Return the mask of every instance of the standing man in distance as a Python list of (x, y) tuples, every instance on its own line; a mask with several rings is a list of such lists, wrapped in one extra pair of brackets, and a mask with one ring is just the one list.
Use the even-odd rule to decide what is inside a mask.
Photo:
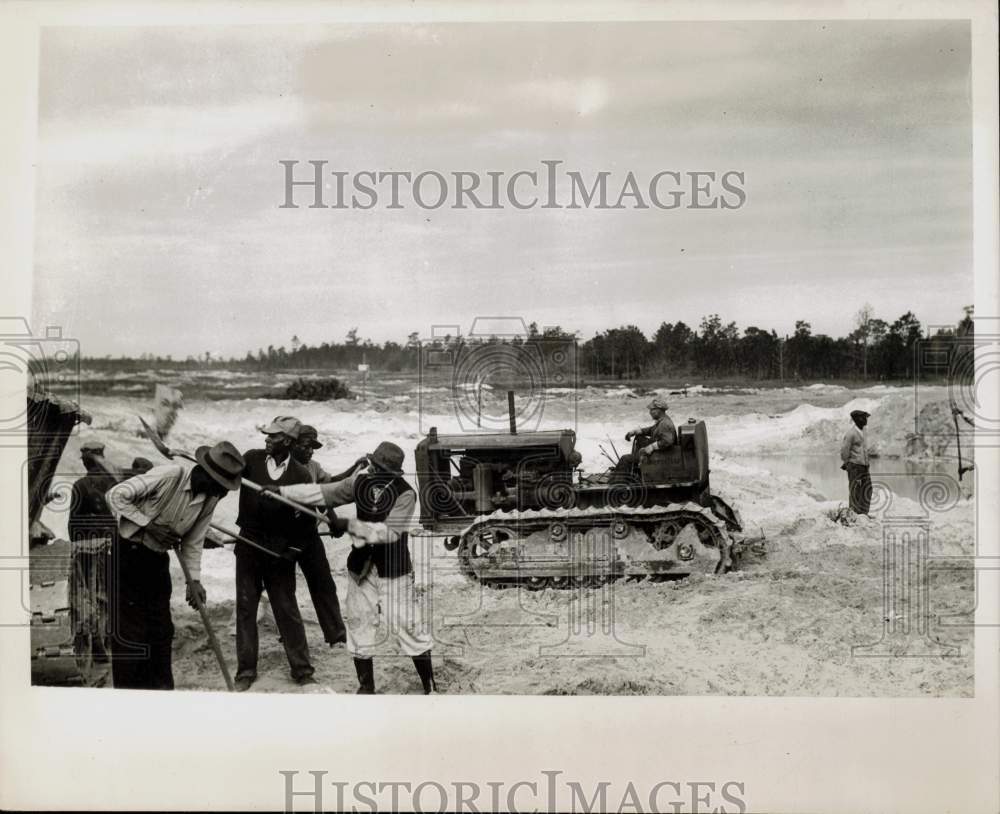
[(187, 566), (191, 581), (187, 585), (187, 604), (197, 608), (207, 597), (199, 579), (204, 537), (219, 499), (239, 488), (244, 461), (234, 446), (225, 440), (211, 447), (203, 446), (196, 450), (197, 465), (190, 469), (176, 463), (157, 467), (117, 484), (106, 493), (109, 507), (117, 519), (117, 533), (112, 545), (114, 567), (108, 587), (112, 619), (112, 675), (114, 687), (173, 690), (171, 647), (174, 630), (170, 610), (171, 582), (168, 551), (174, 547)]
[(850, 413), (852, 424), (845, 434), (841, 445), (840, 454), (842, 461), (842, 469), (846, 470), (848, 478), (849, 498), (850, 509), (856, 513), (868, 515), (872, 491), (867, 443), (864, 431), (870, 414), (863, 410), (855, 410)]

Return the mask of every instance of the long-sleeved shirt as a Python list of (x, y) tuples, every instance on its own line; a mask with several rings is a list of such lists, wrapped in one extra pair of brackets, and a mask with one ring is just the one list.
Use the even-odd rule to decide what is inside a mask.
[(332, 476), (324, 469), (320, 463), (313, 458), (304, 465), (309, 472), (314, 483), (325, 483), (330, 482)]
[(841, 447), (840, 454), (843, 463), (848, 464), (869, 465), (867, 446), (864, 431), (855, 424), (852, 424), (845, 434)]
[(664, 449), (676, 443), (677, 437), (676, 429), (671, 419), (666, 414), (655, 423), (647, 427), (641, 428), (641, 434), (652, 437), (651, 443), (655, 443), (658, 449)]
[(167, 547), (144, 531), (152, 522), (168, 527), (181, 538), (179, 555), (188, 567), (192, 580), (199, 580), (204, 538), (219, 498), (194, 493), (191, 486), (191, 470), (180, 465), (173, 464), (156, 467), (147, 472), (128, 479), (110, 489), (106, 494), (108, 505), (117, 520), (119, 535), (159, 552), (168, 551)]
[[(355, 481), (364, 473), (356, 472), (345, 479), (331, 483), (299, 484), (280, 487), (280, 492), (284, 496), (308, 506), (334, 508), (355, 502)], [(415, 493), (408, 490), (398, 496), (384, 522), (356, 521), (365, 530), (369, 543), (391, 543), (396, 541), (401, 533), (409, 530), (416, 507)]]
[(313, 458), (304, 465), (312, 477), (313, 482), (322, 484), (337, 482), (349, 477), (357, 472), (358, 466), (357, 461), (346, 470), (335, 475), (327, 472), (323, 466)]

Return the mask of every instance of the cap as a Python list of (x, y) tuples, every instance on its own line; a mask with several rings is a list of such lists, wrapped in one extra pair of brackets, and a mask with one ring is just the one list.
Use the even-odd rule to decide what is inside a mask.
[(668, 410), (668, 404), (664, 398), (657, 397), (650, 401), (648, 405), (648, 409), (655, 409)]
[(299, 435), (301, 427), (301, 422), (296, 418), (288, 416), (276, 416), (270, 424), (257, 427), (262, 433), (269, 434), (283, 434), (293, 439), (297, 439)]
[(373, 453), (368, 456), (370, 462), (378, 468), (396, 474), (402, 474), (402, 467), (405, 457), (405, 453), (400, 447), (393, 443), (384, 441), (379, 444)]
[(311, 425), (302, 424), (299, 429), (299, 440), (308, 440), (310, 446), (314, 449), (318, 449), (323, 447), (322, 443), (318, 441), (318, 432), (316, 428)]
[(105, 449), (104, 443), (94, 440), (89, 440), (81, 443), (80, 449), (81, 453), (86, 452), (97, 454), (103, 454)]
[(850, 416), (853, 418), (857, 418), (862, 417), (866, 418), (870, 416), (869, 412), (862, 410), (859, 409), (851, 411)]

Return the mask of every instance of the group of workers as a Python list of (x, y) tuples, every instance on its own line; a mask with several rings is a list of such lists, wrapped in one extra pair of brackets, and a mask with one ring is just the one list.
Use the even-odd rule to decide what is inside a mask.
[[(111, 539), (107, 584), (109, 656), (114, 687), (173, 689), (170, 549), (177, 551), (187, 580), (186, 599), (193, 608), (203, 605), (208, 597), (200, 579), (202, 552), (218, 502), (231, 492), (239, 491), (235, 553), (237, 670), (234, 689), (248, 690), (257, 678), (259, 643), (257, 609), (266, 590), (293, 680), (300, 685), (316, 684), (305, 628), (296, 598), (296, 564), (302, 570), (324, 638), (331, 647), (347, 645), (358, 676), (358, 694), (375, 693), (373, 657), (383, 643), (395, 643), (412, 659), (425, 693), (436, 692), (431, 656), (431, 643), (415, 593), (407, 531), (416, 507), (415, 493), (403, 476), (404, 451), (387, 441), (337, 475), (330, 475), (312, 456), (322, 446), (316, 429), (291, 416), (279, 416), (261, 429), (265, 445), (241, 454), (228, 440), (196, 450), (194, 467), (173, 463), (155, 467), (137, 458), (132, 469), (119, 473), (104, 460), (102, 445), (93, 441), (80, 446), (87, 475), (75, 484), (70, 520), (70, 540), (79, 541), (104, 533)], [(349, 538), (348, 587), (343, 613), (315, 511), (326, 510), (324, 522), (333, 538)], [(333, 509), (353, 503), (356, 518), (339, 518)]]
[[(171, 582), (168, 553), (173, 548), (184, 564), (187, 603), (197, 608), (207, 600), (200, 578), (202, 552), (217, 503), (232, 491), (240, 492), (235, 549), (237, 690), (248, 690), (257, 678), (259, 649), (258, 610), (263, 592), (268, 596), (293, 679), (300, 685), (317, 684), (296, 592), (296, 563), (303, 573), (324, 638), (331, 647), (346, 645), (358, 674), (358, 694), (375, 693), (373, 657), (381, 639), (392, 641), (412, 659), (425, 693), (436, 692), (431, 656), (432, 645), (416, 595), (407, 532), (416, 508), (416, 493), (403, 476), (404, 451), (391, 442), (383, 442), (340, 474), (330, 475), (312, 456), (322, 446), (316, 429), (290, 416), (279, 416), (261, 429), (265, 445), (241, 454), (228, 440), (197, 449), (193, 468), (174, 463), (156, 467), (148, 460), (136, 457), (131, 468), (120, 473), (104, 461), (104, 445), (91, 440), (80, 447), (87, 474), (74, 485), (69, 528), (71, 541), (105, 535), (112, 540), (107, 584), (112, 678), (115, 687), (173, 689), (171, 655), (174, 630), (170, 610)], [(870, 511), (871, 487), (865, 427), (870, 413), (855, 409), (841, 447), (842, 468), (848, 473), (850, 508), (860, 515)], [(640, 437), (639, 460), (677, 443), (677, 431), (659, 397), (648, 404), (652, 425), (631, 430), (625, 438)], [(348, 589), (343, 612), (315, 513), (324, 509), (331, 537), (348, 536), (352, 547), (347, 560)], [(354, 504), (356, 518), (337, 517), (335, 508)]]

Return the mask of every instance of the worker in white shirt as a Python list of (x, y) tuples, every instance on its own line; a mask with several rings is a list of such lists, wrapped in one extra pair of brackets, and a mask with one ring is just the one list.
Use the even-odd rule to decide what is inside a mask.
[(198, 464), (191, 469), (175, 463), (157, 467), (128, 479), (107, 490), (107, 504), (117, 521), (117, 533), (112, 545), (114, 566), (108, 589), (111, 612), (112, 674), (114, 687), (169, 690), (174, 688), (171, 659), (173, 628), (170, 610), (171, 582), (168, 551), (176, 547), (188, 570), (187, 600), (194, 608), (205, 602), (206, 595), (200, 581), (200, 567), (204, 538), (218, 501), (230, 491), (238, 490), (245, 460), (231, 443), (224, 441), (212, 447), (202, 446), (195, 453)]
[(847, 472), (848, 478), (850, 509), (858, 514), (867, 514), (870, 508), (872, 489), (870, 476), (867, 443), (864, 431), (870, 414), (861, 409), (850, 412), (852, 424), (846, 432), (841, 445), (842, 468)]

